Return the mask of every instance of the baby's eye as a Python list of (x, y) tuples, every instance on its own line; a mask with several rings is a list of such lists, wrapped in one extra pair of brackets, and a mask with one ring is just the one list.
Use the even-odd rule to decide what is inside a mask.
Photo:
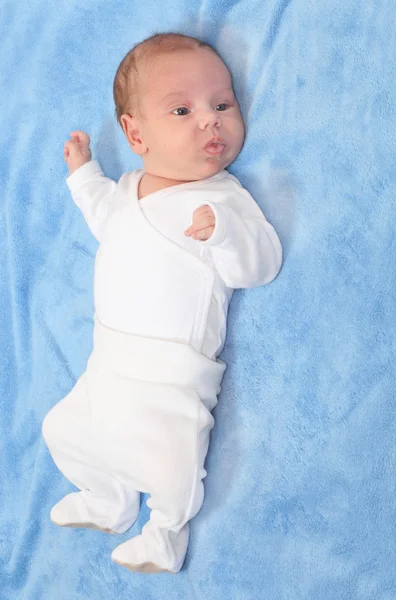
[(184, 116), (188, 114), (189, 114), (190, 110), (185, 107), (180, 107), (172, 111), (172, 115), (173, 114), (180, 116)]
[(218, 104), (215, 108), (215, 110), (220, 111), (224, 111), (228, 108), (228, 104), (224, 103), (222, 103)]

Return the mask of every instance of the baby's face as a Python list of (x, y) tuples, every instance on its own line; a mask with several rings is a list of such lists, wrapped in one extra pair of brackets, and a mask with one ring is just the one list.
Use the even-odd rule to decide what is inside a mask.
[(146, 172), (151, 174), (176, 180), (185, 181), (205, 179), (223, 170), (236, 158), (242, 148), (245, 131), (239, 107), (233, 92), (230, 73), (221, 59), (207, 48), (191, 49), (160, 56), (142, 77), (140, 106), (142, 117), (138, 119), (140, 132), (146, 150), (142, 155)]

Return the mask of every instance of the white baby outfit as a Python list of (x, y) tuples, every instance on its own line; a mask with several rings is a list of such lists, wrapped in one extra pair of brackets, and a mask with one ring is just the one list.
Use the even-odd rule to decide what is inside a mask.
[[(188, 522), (200, 509), (203, 499), (204, 462), (214, 421), (211, 412), (216, 404), (225, 365), (217, 359), (225, 340), (227, 310), (233, 289), (263, 285), (273, 280), (280, 268), (282, 253), (278, 237), (251, 196), (232, 175), (225, 170), (208, 179), (165, 188), (138, 200), (138, 186), (144, 170), (124, 174), (117, 183), (105, 177), (96, 161), (90, 161), (69, 177), (68, 184), (75, 202), (80, 207), (91, 230), (100, 243), (95, 265), (95, 310), (94, 347), (85, 371), (69, 394), (48, 413), (43, 424), (43, 435), (58, 469), (82, 491), (65, 496), (51, 511), (51, 519), (58, 525), (93, 528), (121, 534), (131, 526), (138, 516), (140, 492), (149, 493), (150, 519), (139, 535), (118, 546), (111, 555), (114, 561), (137, 572), (178, 572), (182, 566), (188, 545)], [(186, 237), (183, 232), (191, 225), (193, 212), (202, 205), (209, 205), (215, 213), (216, 225), (212, 235), (205, 243)]]

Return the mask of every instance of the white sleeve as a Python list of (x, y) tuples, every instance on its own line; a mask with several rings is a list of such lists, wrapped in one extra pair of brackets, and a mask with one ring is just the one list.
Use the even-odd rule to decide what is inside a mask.
[(91, 160), (78, 169), (71, 175), (67, 178), (66, 182), (71, 192), (72, 197), (77, 206), (80, 208), (91, 231), (98, 241), (100, 242), (109, 211), (109, 208), (112, 198), (117, 187), (117, 183), (111, 179), (105, 177), (97, 161)]
[(279, 272), (282, 261), (282, 248), (279, 238), (271, 224), (267, 221), (259, 207), (249, 193), (242, 187), (229, 195), (225, 202), (208, 202), (202, 203), (211, 207), (215, 215), (216, 221), (214, 232), (208, 240), (201, 242), (204, 248), (203, 252), (209, 254), (217, 271), (227, 287), (236, 289), (260, 286), (271, 282)]

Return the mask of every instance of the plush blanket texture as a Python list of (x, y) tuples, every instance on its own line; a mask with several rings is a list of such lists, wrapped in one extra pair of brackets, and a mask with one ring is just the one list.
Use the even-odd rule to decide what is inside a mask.
[[(1, 346), (0, 477), (0, 599), (7, 600), (396, 600), (396, 445), (395, 400), (396, 294), (396, 151), (396, 57), (394, 0), (150, 0), (2, 0), (0, 7), (0, 205), (0, 340)], [(113, 179), (141, 165), (130, 151), (113, 115), (112, 81), (118, 63), (131, 46), (156, 31), (173, 30), (199, 36), (215, 45), (231, 68), (247, 127), (247, 139), (242, 153), (230, 169), (250, 191), (280, 234), (285, 252), (283, 269), (275, 282), (267, 287), (235, 293), (230, 310), (228, 340), (222, 357), (228, 364), (208, 457), (205, 505), (192, 524), (191, 542), (184, 570), (178, 575), (135, 575), (109, 561), (112, 548), (142, 527), (149, 514), (145, 507), (132, 531), (118, 538), (91, 531), (56, 528), (49, 520), (50, 507), (73, 488), (56, 469), (41, 438), (41, 423), (47, 411), (69, 391), (83, 370), (91, 349), (93, 320), (93, 265), (97, 246), (66, 188), (62, 146), (70, 131), (79, 127), (91, 133), (94, 155)]]

